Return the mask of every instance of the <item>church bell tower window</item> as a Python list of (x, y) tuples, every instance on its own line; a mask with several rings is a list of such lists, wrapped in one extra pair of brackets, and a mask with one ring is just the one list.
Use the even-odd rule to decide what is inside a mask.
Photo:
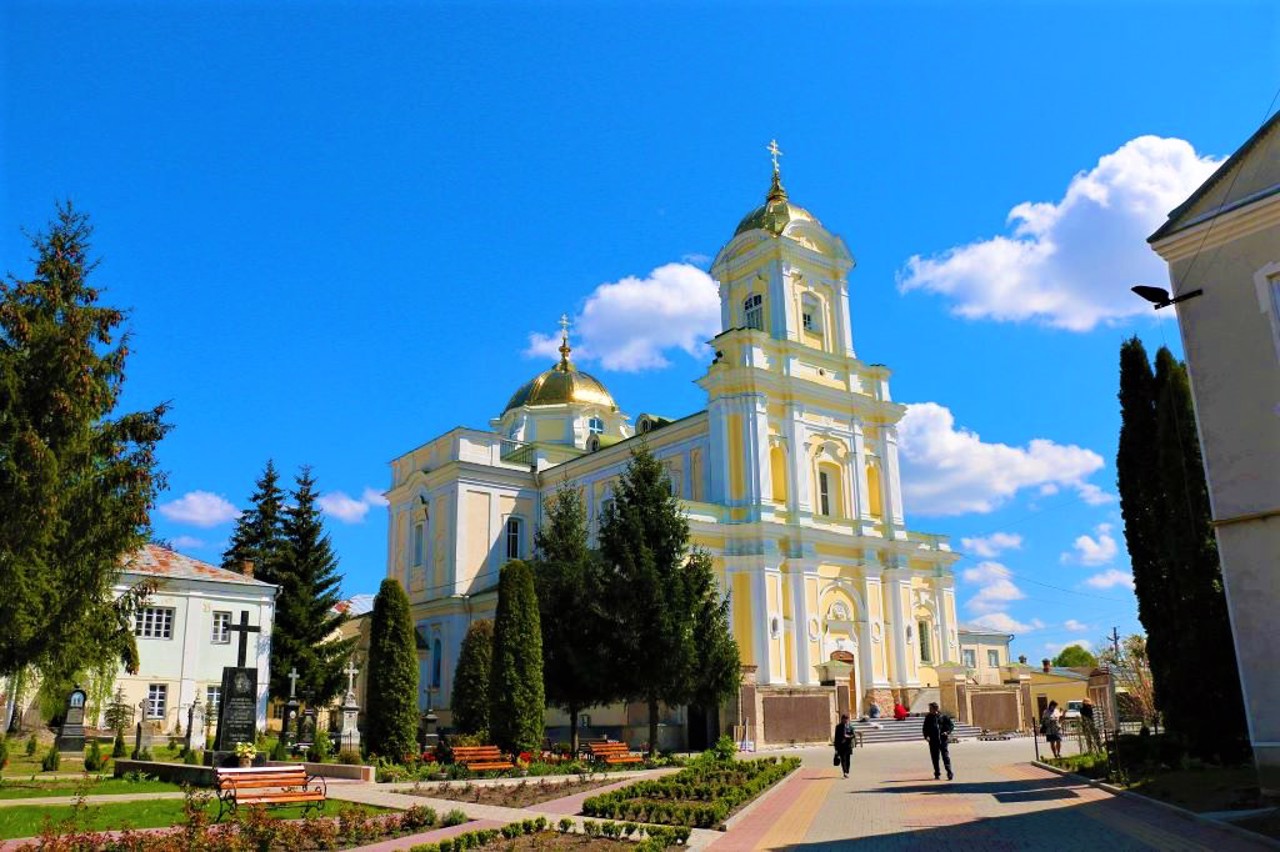
[(604, 421), (598, 417), (591, 417), (588, 422), (589, 433), (597, 435), (604, 433)]
[(819, 513), (823, 516), (831, 516), (831, 502), (830, 481), (829, 474), (825, 471), (820, 471), (818, 475), (819, 489)]
[(744, 326), (749, 329), (759, 330), (763, 330), (764, 326), (763, 321), (763, 297), (759, 294), (752, 294), (743, 302), (744, 320)]

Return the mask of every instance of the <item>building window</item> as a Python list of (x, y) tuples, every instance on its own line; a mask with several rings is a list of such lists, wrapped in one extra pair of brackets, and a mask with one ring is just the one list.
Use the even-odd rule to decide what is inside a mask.
[(421, 522), (415, 524), (413, 534), (413, 566), (421, 566), (423, 563), (425, 535), (425, 524)]
[(598, 435), (603, 433), (605, 428), (604, 421), (598, 417), (593, 417), (588, 420), (588, 429), (590, 433)]
[(822, 323), (821, 304), (818, 299), (811, 295), (805, 295), (802, 299), (802, 326), (805, 331), (814, 334), (820, 334), (822, 330)]
[(749, 329), (763, 330), (763, 297), (759, 294), (753, 294), (746, 299), (743, 304), (744, 316), (744, 326)]
[(507, 519), (506, 528), (506, 551), (508, 559), (517, 559), (521, 558), (522, 549), (521, 545), (522, 533), (522, 522), (520, 518), (515, 517), (511, 517)]
[(220, 685), (208, 685), (206, 688), (206, 709), (210, 719), (217, 719), (220, 710), (221, 696), (221, 689)]
[(230, 644), (231, 611), (214, 611), (212, 614), (212, 630), (211, 641), (215, 644)]
[(442, 644), (439, 638), (433, 639), (432, 654), (432, 674), (431, 681), (433, 689), (440, 689), (442, 680)]
[(964, 666), (968, 668), (976, 668), (976, 651), (972, 649), (964, 649), (962, 652), (962, 661)]
[(174, 608), (158, 607), (145, 607), (135, 615), (135, 637), (146, 638), (171, 639), (174, 614)]
[(932, 663), (932, 649), (931, 632), (929, 623), (924, 620), (917, 621), (917, 628), (919, 636), (920, 658), (923, 663)]
[(149, 684), (146, 705), (146, 714), (148, 719), (165, 719), (167, 704), (167, 684)]
[(830, 481), (829, 474), (825, 471), (820, 471), (818, 475), (819, 493), (819, 514), (825, 516), (831, 516)]
[(996, 650), (988, 650), (987, 655), (988, 663), (989, 667), (995, 668), (999, 666), (999, 652)]

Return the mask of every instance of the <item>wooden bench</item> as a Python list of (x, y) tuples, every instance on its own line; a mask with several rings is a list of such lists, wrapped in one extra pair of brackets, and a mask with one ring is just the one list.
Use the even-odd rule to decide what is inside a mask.
[(641, 755), (632, 754), (627, 744), (620, 742), (604, 742), (600, 743), (592, 742), (587, 745), (592, 758), (610, 765), (633, 763), (640, 763), (644, 760)]
[(514, 769), (515, 765), (502, 754), (497, 746), (456, 746), (452, 749), (454, 762), (462, 765), (472, 771), (497, 770)]
[(322, 777), (308, 775), (302, 764), (241, 768), (217, 768), (215, 773), (219, 802), (219, 822), (227, 809), (233, 813), (243, 804), (283, 805), (305, 803), (308, 810), (312, 807), (323, 808), (327, 794), (327, 784)]

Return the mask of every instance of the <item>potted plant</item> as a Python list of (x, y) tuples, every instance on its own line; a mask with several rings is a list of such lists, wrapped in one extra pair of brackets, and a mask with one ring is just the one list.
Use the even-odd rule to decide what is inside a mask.
[(257, 749), (254, 743), (240, 742), (236, 742), (234, 750), (241, 768), (246, 768), (251, 767), (258, 753)]

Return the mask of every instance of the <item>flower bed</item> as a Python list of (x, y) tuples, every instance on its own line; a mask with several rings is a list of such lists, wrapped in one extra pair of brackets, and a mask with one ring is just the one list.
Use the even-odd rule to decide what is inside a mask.
[(507, 824), (499, 829), (485, 829), (468, 832), (434, 843), (417, 844), (409, 852), (460, 852), (467, 849), (538, 850), (558, 849), (601, 850), (616, 848), (623, 837), (641, 839), (640, 845), (628, 845), (627, 852), (653, 852), (688, 842), (690, 829), (677, 827), (639, 826), (632, 823), (620, 824), (611, 822), (599, 823), (588, 820), (583, 823), (583, 835), (573, 834), (574, 821), (566, 816), (557, 825), (558, 834), (549, 830), (544, 817)]
[(614, 779), (584, 776), (577, 779), (561, 781), (549, 781), (543, 778), (531, 782), (523, 781), (517, 784), (478, 785), (465, 782), (460, 785), (445, 783), (432, 787), (416, 786), (396, 791), (404, 794), (439, 799), (515, 808), (525, 808), (535, 804), (562, 798), (615, 783)]
[(589, 798), (584, 802), (583, 811), (586, 815), (631, 821), (683, 826), (708, 827), (719, 825), (733, 812), (782, 779), (800, 765), (800, 759), (770, 757), (747, 761), (710, 759), (705, 757), (668, 778), (640, 781), (619, 790)]

